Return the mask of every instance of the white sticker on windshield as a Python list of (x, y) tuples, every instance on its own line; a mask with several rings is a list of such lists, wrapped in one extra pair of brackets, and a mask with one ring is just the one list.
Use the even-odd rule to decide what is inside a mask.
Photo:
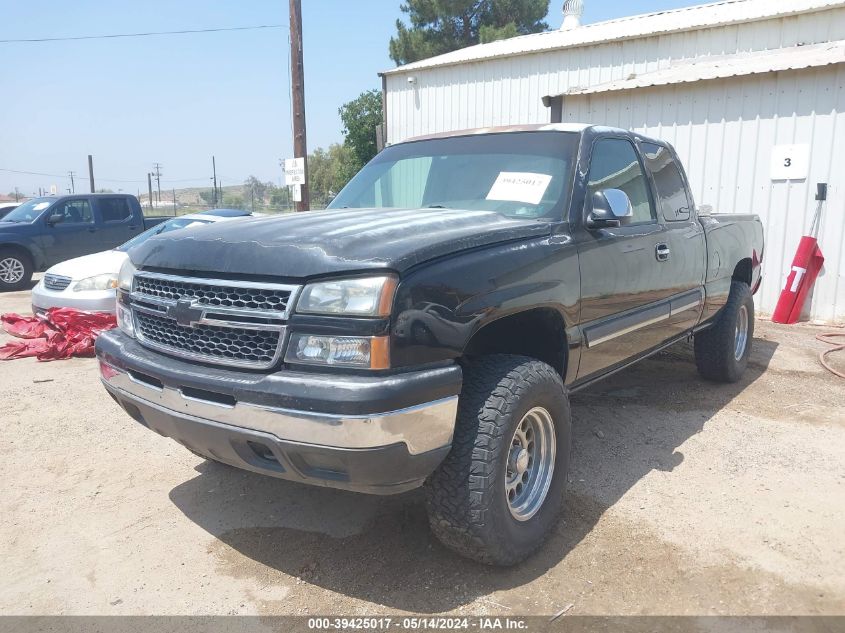
[(48, 207), (50, 203), (48, 202), (43, 202), (35, 205), (33, 208), (34, 211), (40, 211)]
[(536, 205), (540, 203), (552, 179), (551, 175), (523, 172), (501, 172), (496, 180), (487, 196), (488, 200), (519, 202)]

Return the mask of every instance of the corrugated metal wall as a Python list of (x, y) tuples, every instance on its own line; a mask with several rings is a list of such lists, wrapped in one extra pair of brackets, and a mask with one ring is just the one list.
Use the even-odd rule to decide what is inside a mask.
[[(614, 95), (566, 98), (563, 120), (630, 127), (674, 143), (687, 164), (698, 204), (711, 204), (716, 210), (759, 213), (764, 220), (767, 243), (765, 281), (757, 303), (762, 312), (772, 313), (800, 234), (809, 227), (814, 207), (815, 182), (830, 182), (831, 188), (822, 223), (822, 247), (827, 258), (825, 270), (816, 287), (812, 303), (812, 319), (845, 321), (845, 167), (845, 95), (842, 65), (811, 71), (799, 71), (665, 88), (651, 88)], [(486, 126), (548, 122), (549, 112), (540, 99), (579, 87), (593, 86), (670, 66), (674, 60), (777, 48), (845, 39), (845, 9), (835, 9), (784, 18), (543, 53), (412, 72), (417, 82), (409, 85), (406, 74), (388, 75), (386, 97), (388, 142), (395, 142), (417, 135)], [(804, 182), (772, 183), (768, 176), (771, 146), (792, 143), (812, 144), (811, 176)]]
[[(825, 11), (737, 25), (614, 42), (581, 48), (575, 48), (388, 75), (386, 79), (387, 141), (393, 143), (418, 135), (471, 128), (520, 123), (540, 123), (549, 121), (549, 113), (542, 103), (542, 96), (562, 94), (574, 88), (592, 86), (667, 67), (674, 61), (702, 56), (775, 49), (783, 47), (845, 39), (845, 9), (831, 9)], [(416, 83), (408, 83), (408, 75), (416, 77)]]
[[(829, 197), (822, 210), (820, 245), (826, 257), (825, 270), (816, 285), (808, 314), (813, 318), (828, 321), (845, 321), (845, 64), (815, 70), (782, 72), (759, 76), (569, 98), (564, 101), (564, 121), (590, 121), (634, 130), (672, 142), (686, 166), (698, 205), (712, 205), (716, 212), (758, 213), (764, 222), (766, 242), (765, 278), (756, 302), (763, 313), (773, 312), (801, 235), (809, 229), (816, 206), (816, 182), (830, 183)], [(784, 144), (807, 144), (811, 145), (810, 175), (806, 181), (771, 181), (770, 170), (772, 147)]]

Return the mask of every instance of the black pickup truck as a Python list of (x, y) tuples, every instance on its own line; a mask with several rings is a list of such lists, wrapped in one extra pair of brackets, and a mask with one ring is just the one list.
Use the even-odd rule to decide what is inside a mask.
[(432, 532), (455, 551), (488, 564), (514, 564), (540, 546), (559, 516), (569, 463), (571, 434), (568, 394), (677, 342), (694, 338), (696, 363), (706, 380), (738, 381), (747, 364), (754, 328), (752, 295), (760, 284), (764, 234), (758, 217), (750, 215), (698, 215), (683, 170), (671, 145), (618, 129), (556, 125), (487, 130), (420, 139), (388, 147), (351, 180), (326, 211), (202, 227), (188, 234), (153, 238), (134, 251), (119, 276), (118, 329), (96, 342), (102, 380), (109, 393), (135, 420), (204, 457), (265, 475), (374, 494), (399, 493), (424, 484)]
[(29, 285), (33, 272), (44, 270), (60, 262), (77, 257), (111, 249), (145, 230), (170, 218), (166, 217), (145, 218), (137, 198), (127, 194), (76, 194), (67, 196), (35, 198), (22, 204), (0, 219), (0, 291), (18, 290)]

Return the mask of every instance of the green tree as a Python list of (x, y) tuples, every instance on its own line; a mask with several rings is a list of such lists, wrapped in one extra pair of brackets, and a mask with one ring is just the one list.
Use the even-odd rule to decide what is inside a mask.
[(344, 144), (351, 149), (358, 162), (358, 169), (369, 161), (377, 154), (376, 129), (383, 121), (382, 96), (380, 90), (371, 90), (363, 93), (357, 98), (341, 106), (339, 110), (340, 117), (343, 124)]
[(398, 65), (406, 64), (476, 44), (548, 30), (548, 24), (543, 21), (549, 10), (549, 0), (408, 0), (399, 7), (407, 15), (411, 26), (407, 26), (400, 20), (396, 21), (397, 35), (390, 40), (389, 51), (391, 59)]
[(308, 157), (308, 179), (312, 208), (324, 208), (358, 171), (360, 164), (352, 148), (344, 144), (332, 144), (328, 149), (316, 148)]
[(254, 176), (250, 175), (244, 183), (243, 197), (246, 202), (251, 205), (253, 200), (257, 206), (263, 203), (264, 197), (268, 187), (272, 186), (272, 183), (263, 183)]
[(280, 212), (291, 210), (292, 202), (289, 189), (285, 186), (279, 187), (272, 186), (268, 188), (267, 197), (271, 211)]
[(245, 210), (250, 208), (250, 201), (247, 197), (246, 201), (243, 195), (236, 193), (224, 192), (222, 202), (222, 206), (226, 208), (241, 209)]

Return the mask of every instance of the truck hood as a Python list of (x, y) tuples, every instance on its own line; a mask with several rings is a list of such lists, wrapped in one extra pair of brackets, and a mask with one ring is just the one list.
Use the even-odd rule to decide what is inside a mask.
[(403, 271), (425, 261), (467, 249), (502, 242), (549, 235), (550, 223), (533, 219), (512, 219), (493, 212), (444, 209), (383, 209), (342, 209), (246, 220), (199, 227), (189, 233), (164, 234), (151, 239), (129, 252), (133, 262), (137, 267), (298, 278), (375, 269)]
[(118, 274), (123, 263), (127, 257), (126, 253), (116, 250), (109, 250), (64, 261), (48, 269), (45, 273), (69, 277), (75, 281), (103, 274)]

